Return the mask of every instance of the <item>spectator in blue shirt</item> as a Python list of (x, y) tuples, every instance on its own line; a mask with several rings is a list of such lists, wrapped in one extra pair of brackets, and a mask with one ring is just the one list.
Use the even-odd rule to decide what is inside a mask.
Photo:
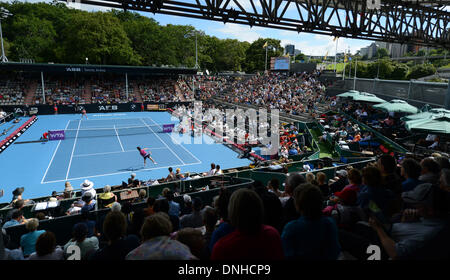
[(322, 193), (318, 187), (308, 183), (300, 185), (294, 192), (294, 197), (296, 209), (301, 215), (299, 219), (290, 222), (285, 226), (281, 236), (285, 258), (294, 259), (323, 260), (336, 260), (340, 253), (340, 246), (338, 240), (338, 234), (337, 227), (333, 218), (322, 216), (322, 210), (323, 200)]
[(85, 192), (82, 196), (82, 198), (81, 198), (84, 203), (84, 204), (81, 209), (82, 210), (86, 211), (91, 211), (95, 210), (95, 208), (96, 200), (95, 200), (90, 192)]
[(167, 191), (165, 195), (165, 197), (167, 200), (169, 204), (169, 210), (168, 214), (171, 215), (179, 217), (180, 213), (180, 207), (179, 203), (173, 201), (174, 196), (172, 191)]
[(11, 220), (7, 221), (3, 226), (3, 228), (7, 228), (13, 226), (23, 224), (25, 221), (23, 216), (23, 212), (20, 210), (17, 209), (13, 211), (11, 216)]
[(402, 184), (402, 192), (410, 191), (412, 190), (417, 186), (422, 183), (418, 178), (420, 177), (421, 173), (421, 167), (419, 163), (413, 159), (408, 158), (408, 159), (403, 160), (402, 164), (401, 165), (401, 175), (406, 179)]
[(291, 148), (289, 151), (289, 155), (298, 155), (298, 151), (294, 148)]
[(25, 226), (28, 231), (29, 232), (23, 235), (22, 234), (20, 241), (20, 245), (23, 251), (24, 257), (26, 257), (30, 255), (36, 251), (35, 245), (37, 240), (39, 236), (45, 232), (45, 230), (37, 230), (37, 229), (39, 225), (39, 220), (35, 218), (31, 218), (26, 222)]

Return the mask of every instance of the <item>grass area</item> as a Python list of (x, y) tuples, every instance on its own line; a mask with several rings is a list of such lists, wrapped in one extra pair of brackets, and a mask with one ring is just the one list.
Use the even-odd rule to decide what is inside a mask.
[[(336, 64), (337, 72), (343, 72), (344, 67), (344, 63), (338, 63)], [(332, 64), (327, 65), (326, 69), (329, 70), (334, 70), (334, 63)]]
[(445, 65), (441, 67), (438, 68), (440, 69), (449, 69), (450, 68), (450, 64), (446, 64), (448, 65)]
[(325, 157), (336, 158), (340, 156), (329, 146), (331, 145), (321, 142), (319, 142), (319, 137), (323, 136), (320, 130), (320, 129), (315, 128), (317, 129), (310, 129), (312, 135), (314, 139), (317, 143), (319, 147), (320, 151), (320, 158)]

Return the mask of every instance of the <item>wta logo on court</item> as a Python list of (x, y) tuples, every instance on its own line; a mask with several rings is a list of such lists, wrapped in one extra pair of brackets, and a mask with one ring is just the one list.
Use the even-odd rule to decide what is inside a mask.
[[(231, 109), (221, 110), (214, 108), (203, 109), (202, 102), (194, 102), (194, 109), (188, 109), (183, 106), (174, 111), (172, 116), (173, 120), (180, 120), (179, 124), (172, 132), (171, 136), (177, 143), (192, 144), (205, 144), (220, 143), (233, 145), (238, 148), (242, 148), (243, 145), (260, 145), (261, 149), (261, 155), (273, 155), (278, 153), (279, 147), (279, 110), (274, 109), (268, 114), (266, 109), (260, 109), (257, 111), (254, 109), (241, 110), (243, 109)], [(203, 133), (209, 136), (210, 137), (203, 137)]]
[(65, 131), (63, 130), (58, 130), (56, 131), (49, 131), (49, 139), (50, 141), (55, 140), (64, 140), (65, 138)]

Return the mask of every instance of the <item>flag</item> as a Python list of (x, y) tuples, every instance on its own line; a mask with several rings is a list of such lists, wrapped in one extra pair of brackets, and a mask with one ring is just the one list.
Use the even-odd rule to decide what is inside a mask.
[(344, 58), (344, 62), (345, 64), (348, 60), (347, 54), (345, 54)]
[(340, 37), (334, 37), (333, 42), (334, 42)]
[(268, 43), (267, 40), (263, 46), (263, 48), (266, 48), (268, 45)]
[(328, 55), (328, 50), (324, 58), (324, 60), (326, 60)]

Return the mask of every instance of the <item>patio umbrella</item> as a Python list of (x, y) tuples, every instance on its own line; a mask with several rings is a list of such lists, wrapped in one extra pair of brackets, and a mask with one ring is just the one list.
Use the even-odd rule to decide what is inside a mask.
[(444, 114), (450, 115), (450, 110), (448, 110), (441, 108), (435, 108), (428, 111), (425, 111), (417, 114), (406, 116), (401, 118), (402, 121), (407, 121), (411, 120), (424, 119), (430, 118), (432, 116)]
[(385, 103), (386, 101), (378, 97), (376, 97), (376, 95), (364, 92), (362, 92), (357, 95), (356, 94), (353, 98), (354, 101), (366, 102), (373, 103)]
[(420, 110), (422, 112), (427, 112), (431, 110), (432, 110), (432, 108), (429, 104), (425, 104)]
[(372, 107), (379, 109), (389, 112), (397, 112), (414, 114), (419, 112), (418, 108), (415, 107), (402, 100), (392, 100), (388, 102), (375, 105)]
[(441, 134), (445, 134), (450, 135), (450, 114), (444, 113), (438, 114), (432, 115), (427, 118), (417, 119), (406, 121), (405, 124), (407, 130), (412, 131), (410, 130), (416, 131), (432, 133)]
[(336, 95), (339, 97), (346, 98), (352, 98), (356, 95), (360, 93), (359, 92), (354, 90), (350, 90), (350, 91)]

